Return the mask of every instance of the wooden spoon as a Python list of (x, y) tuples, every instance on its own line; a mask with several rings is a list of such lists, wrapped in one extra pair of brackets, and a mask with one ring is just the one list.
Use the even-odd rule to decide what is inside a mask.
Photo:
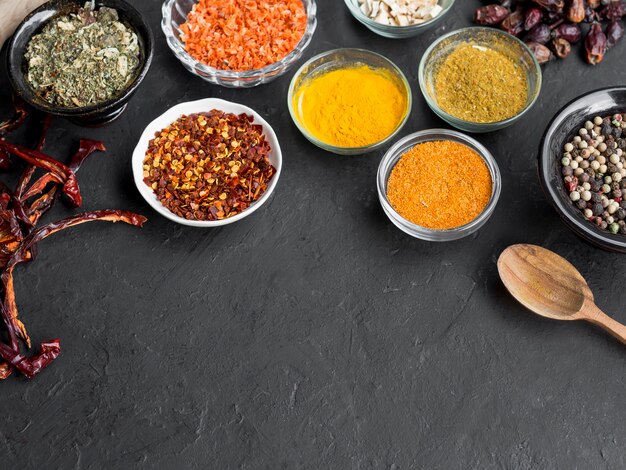
[(0, 0), (0, 49), (4, 42), (12, 33), (26, 15), (37, 7), (44, 3), (47, 0), (22, 0), (18, 1), (14, 0)]
[(501, 278), (508, 291), (523, 305), (538, 315), (559, 320), (585, 320), (603, 328), (626, 345), (626, 327), (605, 314), (596, 306), (592, 292), (582, 275), (565, 259), (549, 250), (537, 246), (520, 244), (508, 247), (500, 256), (498, 262), (498, 270)]

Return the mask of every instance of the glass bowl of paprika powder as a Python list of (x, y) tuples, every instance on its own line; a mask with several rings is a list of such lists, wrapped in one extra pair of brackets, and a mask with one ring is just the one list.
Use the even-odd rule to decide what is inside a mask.
[[(496, 161), (489, 151), (478, 141), (466, 135), (456, 131), (443, 129), (433, 129), (417, 132), (406, 136), (391, 147), (384, 156), (379, 166), (377, 174), (377, 188), (381, 205), (385, 213), (394, 225), (404, 232), (413, 237), (424, 240), (434, 242), (454, 241), (465, 237), (479, 230), (488, 220), (494, 212), (500, 196), (502, 183), (499, 168)], [(449, 143), (458, 147), (467, 147), (463, 150), (472, 154), (486, 168), (491, 184), (483, 209), (470, 221), (462, 225), (444, 229), (436, 229), (418, 225), (403, 217), (393, 206), (388, 193), (390, 176), (398, 163), (407, 153), (421, 144), (428, 143)], [(453, 194), (450, 204), (459, 204), (458, 210), (463, 212), (462, 200), (465, 195), (456, 193), (452, 187), (447, 191)], [(415, 192), (419, 193), (423, 188), (415, 187)], [(427, 180), (432, 181), (435, 176), (429, 175)], [(441, 180), (441, 185), (447, 185), (447, 181)], [(469, 172), (475, 171), (475, 168), (470, 168)], [(433, 154), (434, 159), (439, 160), (437, 156)]]
[(503, 31), (482, 27), (468, 27), (448, 33), (437, 40), (427, 49), (420, 62), (418, 74), (420, 88), (429, 107), (442, 119), (458, 129), (473, 133), (486, 133), (506, 128), (519, 120), (534, 105), (541, 91), (542, 77), (540, 66), (531, 50), (519, 39)]

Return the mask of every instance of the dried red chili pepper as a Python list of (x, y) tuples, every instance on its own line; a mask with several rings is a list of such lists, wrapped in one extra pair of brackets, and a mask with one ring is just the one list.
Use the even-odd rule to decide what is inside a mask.
[(1, 137), (13, 131), (21, 126), (25, 120), (28, 114), (24, 101), (20, 99), (17, 95), (13, 95), (12, 99), (13, 99), (14, 112), (13, 116), (9, 119), (0, 123), (0, 137)]
[[(28, 349), (32, 345), (25, 326), (18, 317), (13, 276), (15, 266), (35, 259), (38, 243), (45, 238), (61, 230), (80, 224), (97, 220), (113, 222), (121, 221), (136, 226), (142, 226), (146, 219), (142, 216), (126, 211), (99, 211), (81, 214), (36, 228), (36, 224), (44, 213), (52, 207), (61, 190), (70, 197), (71, 202), (79, 204), (81, 200), (75, 173), (87, 157), (95, 151), (105, 149), (101, 142), (85, 139), (81, 140), (79, 147), (67, 166), (41, 152), (44, 145), (49, 122), (47, 117), (43, 123), (41, 136), (34, 150), (0, 140), (0, 150), (16, 155), (29, 163), (20, 177), (14, 193), (4, 183), (0, 182), (0, 265), (3, 294), (0, 304), (0, 316), (8, 337), (5, 344), (0, 338), (0, 358), (6, 362), (0, 362), (0, 380), (7, 378), (15, 369), (30, 379), (55, 359), (60, 352), (60, 341), (56, 340), (41, 343), (39, 352), (29, 358), (21, 353), (19, 339), (23, 341)], [(29, 186), (30, 181), (38, 168), (48, 171)], [(15, 124), (0, 124), (0, 129), (10, 129), (16, 128)], [(16, 105), (16, 117), (21, 115)], [(18, 117), (11, 122), (18, 122)]]
[(32, 165), (46, 170), (50, 172), (58, 183), (63, 183), (63, 191), (68, 197), (71, 202), (77, 207), (82, 204), (82, 199), (75, 175), (67, 166), (48, 156), (37, 150), (32, 150), (17, 144), (10, 143), (0, 139), (0, 147), (12, 154), (19, 157)]

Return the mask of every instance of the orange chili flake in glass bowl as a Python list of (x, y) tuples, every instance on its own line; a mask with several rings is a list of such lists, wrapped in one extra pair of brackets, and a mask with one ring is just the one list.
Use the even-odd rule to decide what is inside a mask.
[(205, 113), (184, 115), (169, 126), (155, 133), (155, 138), (150, 140), (143, 165), (143, 179), (145, 184), (151, 187), (161, 203), (174, 214), (189, 220), (212, 221), (225, 219), (242, 212), (263, 195), (276, 171), (269, 161), (270, 146), (262, 132), (263, 127), (252, 123), (253, 117), (246, 114), (235, 115), (216, 110)]
[(259, 69), (279, 61), (294, 50), (304, 35), (307, 23), (307, 14), (302, 0), (199, 0), (188, 14), (186, 22), (180, 26), (182, 33), (181, 37), (186, 51), (196, 60), (219, 70), (244, 71)]

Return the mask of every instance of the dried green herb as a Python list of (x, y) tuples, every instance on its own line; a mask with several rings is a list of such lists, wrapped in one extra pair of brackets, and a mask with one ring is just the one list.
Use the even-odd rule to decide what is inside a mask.
[(78, 12), (53, 18), (40, 33), (31, 38), (25, 56), (28, 67), (27, 80), (40, 96), (51, 104), (66, 107), (84, 107), (104, 102), (118, 95), (134, 78), (140, 62), (140, 50), (136, 33), (119, 19), (116, 9), (104, 7), (94, 10), (93, 4), (88, 2)]

